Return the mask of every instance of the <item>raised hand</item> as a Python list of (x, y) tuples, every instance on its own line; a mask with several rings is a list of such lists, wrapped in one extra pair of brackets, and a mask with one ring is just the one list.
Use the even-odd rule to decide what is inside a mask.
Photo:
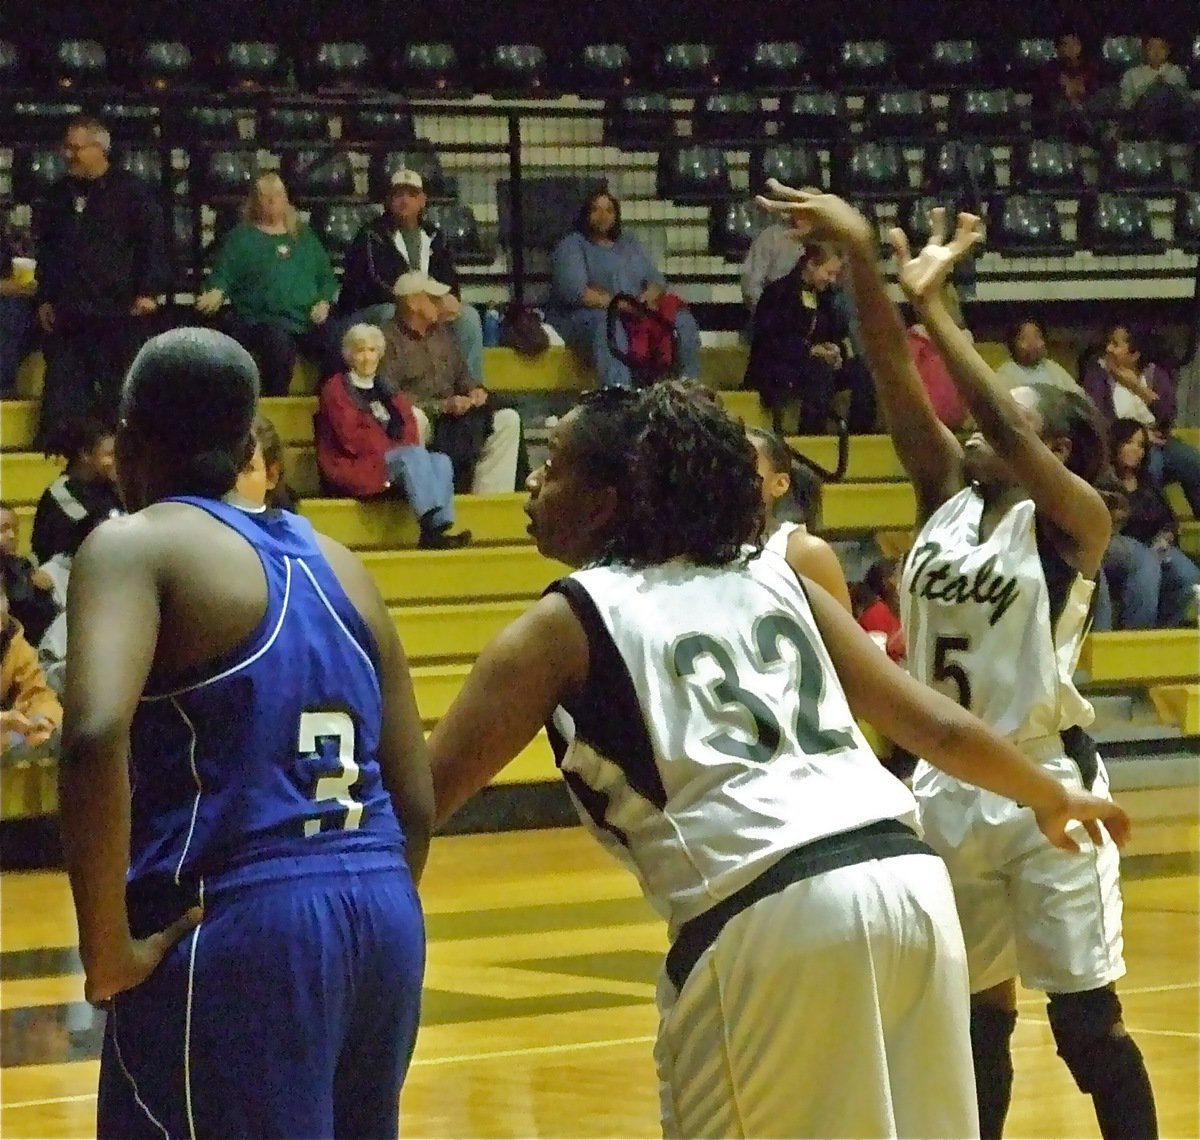
[(767, 182), (768, 195), (760, 195), (755, 199), (761, 207), (774, 213), (792, 216), (796, 221), (795, 233), (801, 241), (807, 237), (847, 246), (873, 245), (876, 235), (873, 228), (866, 218), (849, 203), (833, 194), (818, 194), (785, 186), (773, 178)]
[(1067, 833), (1068, 826), (1074, 821), (1080, 821), (1096, 846), (1103, 844), (1103, 835), (1100, 820), (1118, 847), (1124, 846), (1130, 835), (1131, 825), (1127, 814), (1120, 806), (1109, 800), (1084, 792), (1067, 790), (1065, 800), (1053, 811), (1034, 812), (1038, 826), (1053, 845), (1069, 852), (1079, 851), (1078, 844)]
[(914, 257), (911, 253), (907, 237), (901, 228), (892, 228), (887, 236), (897, 258), (899, 282), (908, 299), (915, 303), (926, 301), (936, 296), (941, 290), (954, 265), (965, 257), (970, 250), (984, 238), (983, 222), (979, 217), (964, 212), (959, 214), (955, 232), (949, 243), (945, 239), (946, 221), (944, 208), (938, 207), (931, 211), (931, 234), (928, 244)]

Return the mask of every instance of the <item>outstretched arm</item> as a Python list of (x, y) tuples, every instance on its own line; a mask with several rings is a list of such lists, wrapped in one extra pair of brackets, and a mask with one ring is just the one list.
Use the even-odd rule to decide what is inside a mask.
[(556, 706), (587, 679), (589, 655), (586, 633), (564, 595), (549, 593), (501, 633), (482, 652), (453, 705), (436, 726), (430, 738), (437, 823), (443, 822), (525, 748), (550, 718)]
[(919, 518), (923, 519), (963, 486), (961, 448), (951, 432), (938, 419), (908, 351), (905, 327), (896, 305), (891, 301), (879, 265), (876, 237), (868, 221), (844, 200), (829, 194), (816, 195), (789, 188), (773, 180), (768, 183), (771, 198), (758, 198), (761, 205), (775, 212), (798, 215), (809, 235), (836, 244), (843, 250), (853, 291), (863, 349), (897, 453), (916, 491)]
[(984, 236), (980, 218), (960, 213), (954, 238), (946, 243), (944, 210), (935, 209), (930, 243), (914, 258), (902, 230), (893, 229), (889, 235), (900, 265), (900, 282), (944, 358), (958, 390), (987, 441), (1032, 498), (1040, 515), (1063, 535), (1070, 548), (1063, 553), (1087, 577), (1095, 576), (1110, 536), (1111, 522), (1108, 509), (1098, 491), (1070, 470), (1041, 437), (1041, 420), (1015, 401), (996, 380), (994, 372), (962, 330), (955, 323), (945, 305), (943, 287), (951, 268)]
[(1095, 843), (1103, 840), (1096, 820), (1103, 820), (1117, 845), (1123, 845), (1129, 834), (1129, 818), (1119, 806), (1102, 798), (1068, 789), (972, 714), (947, 697), (919, 683), (888, 659), (832, 598), (810, 583), (807, 592), (816, 622), (855, 716), (872, 724), (880, 732), (909, 751), (955, 777), (1014, 800), (1033, 809), (1040, 828), (1053, 844), (1068, 851), (1077, 849), (1066, 829), (1073, 819), (1082, 822)]

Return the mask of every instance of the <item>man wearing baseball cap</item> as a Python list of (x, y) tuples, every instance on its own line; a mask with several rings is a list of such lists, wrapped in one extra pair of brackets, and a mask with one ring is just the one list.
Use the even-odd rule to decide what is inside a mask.
[(461, 303), (459, 277), (447, 244), (440, 232), (424, 229), (421, 218), (427, 202), (422, 176), (414, 170), (402, 169), (393, 172), (385, 198), (383, 215), (361, 227), (346, 253), (341, 290), (334, 314), (339, 330), (360, 322), (383, 326), (394, 314), (394, 287), (398, 278), (411, 271), (420, 272), (448, 285), (448, 291), (439, 300), (439, 311), (461, 351), (476, 386), (483, 384), (483, 343), (479, 312), (471, 305)]
[(440, 315), (441, 306), (450, 294), (450, 286), (422, 272), (411, 271), (401, 275), (394, 284), (395, 316), (383, 326), (385, 348), (378, 375), (393, 389), (401, 392), (413, 405), (423, 445), (449, 455), (454, 468), (456, 490), (460, 493), (511, 493), (528, 472), (521, 455), (521, 423), (518, 413), (474, 380), (458, 347)]

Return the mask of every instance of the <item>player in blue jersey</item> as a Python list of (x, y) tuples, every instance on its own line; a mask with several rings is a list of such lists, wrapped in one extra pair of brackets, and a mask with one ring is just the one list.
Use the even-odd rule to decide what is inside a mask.
[(403, 649), (378, 591), (360, 561), (294, 514), (255, 507), (231, 491), (251, 452), (258, 377), (251, 358), (229, 338), (207, 330), (179, 329), (150, 340), (133, 363), (124, 386), (117, 449), (120, 487), (131, 514), (100, 526), (79, 551), (70, 580), (66, 718), (60, 785), (62, 834), (78, 919), (86, 997), (109, 1008), (100, 1072), (98, 1132), (101, 1137), (396, 1136), (399, 1090), (415, 1043), (424, 963), (424, 927), (415, 887), (427, 855), (432, 809), (429, 763)]

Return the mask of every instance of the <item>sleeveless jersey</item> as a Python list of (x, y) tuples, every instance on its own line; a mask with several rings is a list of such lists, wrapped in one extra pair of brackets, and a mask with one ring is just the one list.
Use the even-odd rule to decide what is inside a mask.
[(907, 641), (908, 668), (915, 678), (953, 697), (996, 731), (1018, 744), (1090, 724), (1094, 711), (1074, 687), (1072, 679), (1089, 625), (1094, 586), (1038, 538), (1033, 500), (1023, 500), (1011, 508), (984, 542), (979, 539), (984, 499), (968, 486), (940, 506), (924, 524), (904, 564), (901, 586), (901, 615)]
[(565, 596), (588, 634), (590, 667), (585, 690), (554, 713), (550, 729), (558, 763), (585, 827), (636, 874), (650, 902), (667, 918), (672, 939), (679, 926), (740, 889), (793, 848), (879, 820), (912, 817), (916, 805), (908, 789), (884, 770), (858, 729), (796, 574), (777, 557), (757, 557), (744, 567), (702, 568), (679, 560), (646, 570), (604, 566), (576, 572), (549, 587)]
[(382, 712), (375, 640), (320, 551), (308, 521), (283, 511), (248, 512), (216, 500), (180, 497), (235, 530), (254, 547), (267, 577), (268, 603), (261, 623), (242, 646), (198, 675), (150, 681), (132, 721), (130, 765), (132, 801), (130, 896), (160, 908), (163, 895), (195, 895), (209, 877), (241, 883), (280, 875), (284, 866), (288, 877), (400, 863), (404, 840), (383, 783), (377, 758)]
[(763, 549), (786, 559), (789, 540), (794, 532), (799, 531), (806, 532), (806, 527), (801, 524), (790, 522), (784, 522), (777, 528), (763, 545)]

